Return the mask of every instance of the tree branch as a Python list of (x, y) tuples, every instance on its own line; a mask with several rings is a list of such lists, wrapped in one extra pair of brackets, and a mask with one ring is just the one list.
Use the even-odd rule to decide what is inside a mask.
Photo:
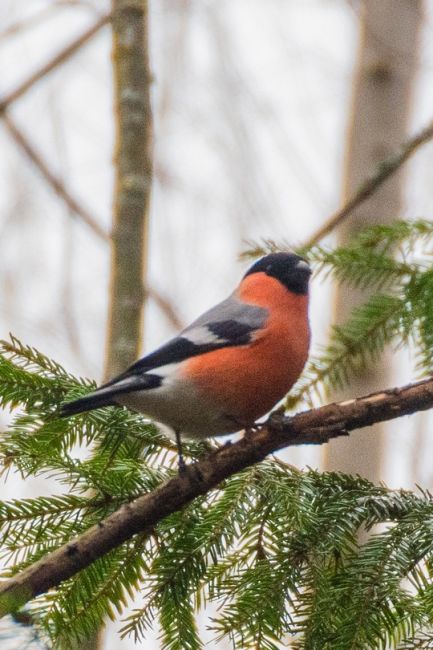
[(378, 166), (376, 173), (365, 181), (361, 186), (342, 208), (338, 210), (305, 242), (304, 247), (310, 247), (318, 242), (327, 235), (349, 215), (356, 208), (366, 200), (392, 175), (424, 144), (433, 139), (433, 120), (420, 132), (402, 145), (399, 151), (392, 156), (382, 161)]
[(146, 494), (123, 506), (104, 520), (15, 576), (0, 584), (0, 617), (14, 611), (36, 596), (59, 584), (138, 533), (150, 534), (156, 524), (170, 514), (181, 509), (196, 497), (206, 493), (220, 484), (226, 478), (262, 460), (269, 454), (285, 447), (303, 444), (322, 444), (338, 436), (347, 435), (350, 431), (433, 407), (433, 379), (430, 378), (408, 386), (381, 391), (364, 397), (331, 404), (299, 414), (289, 418), (276, 410), (261, 428), (232, 445), (225, 446), (187, 467), (184, 475), (173, 478), (150, 493)]
[(21, 150), (36, 167), (44, 179), (51, 188), (70, 210), (72, 214), (77, 216), (101, 239), (109, 241), (110, 237), (94, 218), (73, 196), (67, 188), (63, 180), (52, 171), (42, 157), (6, 111), (2, 116), (4, 124), (16, 144)]
[(56, 11), (60, 8), (54, 4), (52, 4), (42, 9), (38, 12), (24, 18), (23, 19), (11, 24), (4, 29), (0, 31), (0, 42), (20, 34), (24, 31), (32, 28), (36, 26), (48, 16)]
[(170, 300), (160, 292), (146, 283), (144, 287), (145, 298), (150, 298), (159, 309), (173, 328), (178, 331), (182, 330), (185, 326), (185, 324), (182, 320), (178, 312)]
[[(34, 165), (51, 188), (70, 210), (71, 214), (80, 218), (93, 232), (99, 238), (107, 242), (111, 240), (110, 235), (102, 228), (94, 217), (72, 194), (62, 179), (51, 168), (7, 112), (2, 115), (4, 124), (15, 143)], [(181, 330), (184, 326), (175, 308), (167, 298), (154, 288), (147, 284), (143, 288), (143, 300), (149, 298), (156, 304), (169, 323), (177, 330)]]
[(111, 14), (106, 14), (100, 18), (89, 28), (75, 39), (21, 83), (18, 87), (7, 94), (0, 102), (0, 116), (14, 141), (38, 169), (43, 177), (59, 197), (63, 200), (73, 213), (82, 219), (93, 231), (100, 238), (109, 240), (109, 236), (86, 210), (72, 196), (61, 179), (51, 170), (26, 137), (7, 113), (7, 108), (30, 89), (35, 84), (78, 51), (82, 47), (104, 26), (111, 20)]
[(111, 14), (106, 14), (100, 18), (89, 28), (59, 52), (55, 56), (33, 73), (14, 90), (7, 94), (4, 98), (0, 100), (0, 114), (5, 112), (9, 105), (20, 97), (25, 93), (36, 83), (57, 67), (64, 62), (84, 45), (104, 26), (110, 21)]

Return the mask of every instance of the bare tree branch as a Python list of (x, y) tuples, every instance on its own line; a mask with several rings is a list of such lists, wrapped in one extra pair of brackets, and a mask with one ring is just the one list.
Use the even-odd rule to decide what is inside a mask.
[(111, 18), (111, 14), (106, 14), (100, 18), (89, 28), (57, 54), (39, 69), (32, 74), (15, 89), (8, 93), (4, 98), (0, 100), (0, 114), (5, 112), (9, 105), (16, 100), (29, 90), (32, 86), (69, 58), (91, 39), (99, 30), (109, 22)]
[(109, 241), (110, 237), (87, 210), (75, 199), (66, 187), (62, 179), (54, 173), (29, 141), (6, 111), (2, 116), (4, 124), (17, 145), (37, 168), (47, 183), (54, 191), (65, 203), (73, 214), (79, 217), (100, 238)]
[(186, 468), (185, 474), (173, 478), (150, 493), (144, 495), (125, 505), (105, 519), (68, 543), (36, 562), (19, 574), (3, 582), (0, 586), (0, 617), (14, 611), (36, 596), (59, 584), (138, 533), (150, 533), (156, 524), (170, 514), (181, 509), (196, 497), (213, 489), (229, 476), (261, 461), (269, 454), (285, 447), (304, 444), (323, 444), (336, 437), (346, 435), (351, 431), (383, 421), (390, 420), (433, 407), (433, 379), (429, 378), (414, 384), (375, 393), (364, 397), (331, 404), (298, 414), (289, 418), (276, 410), (262, 427), (236, 443), (219, 449)]
[(62, 9), (67, 9), (71, 7), (80, 7), (91, 11), (95, 14), (101, 16), (101, 12), (98, 12), (97, 8), (82, 0), (58, 0), (47, 6), (39, 11), (12, 24), (0, 31), (0, 41), (3, 41), (21, 34), (25, 31), (33, 28), (37, 26), (52, 14)]
[(433, 120), (418, 134), (409, 139), (400, 149), (397, 153), (381, 162), (375, 174), (366, 180), (345, 205), (336, 212), (305, 242), (304, 246), (308, 247), (318, 243), (321, 239), (327, 235), (369, 197), (392, 175), (423, 145), (433, 138)]
[(9, 38), (20, 34), (24, 31), (32, 28), (36, 26), (41, 22), (46, 19), (46, 17), (58, 10), (58, 6), (54, 4), (43, 8), (39, 11), (17, 22), (13, 23), (1, 31), (0, 32), (0, 41), (3, 41)]
[[(109, 242), (111, 239), (110, 235), (102, 228), (92, 214), (81, 205), (66, 186), (63, 180), (50, 169), (48, 165), (26, 136), (17, 125), (8, 113), (4, 113), (2, 117), (5, 125), (16, 144), (36, 167), (46, 182), (66, 205), (69, 208), (70, 214), (80, 217), (99, 238)], [(168, 298), (149, 285), (145, 285), (143, 289), (143, 299), (147, 297), (154, 302), (175, 330), (181, 330), (184, 324), (176, 310)]]
[(149, 285), (145, 283), (144, 288), (145, 295), (152, 300), (176, 331), (182, 330), (185, 326), (185, 324), (169, 299)]
[(67, 189), (63, 181), (51, 171), (45, 162), (26, 137), (6, 112), (7, 108), (16, 100), (29, 90), (32, 86), (65, 61), (82, 47), (105, 25), (111, 20), (111, 14), (106, 14), (100, 18), (89, 28), (40, 68), (32, 74), (14, 90), (0, 100), (0, 116), (13, 139), (19, 147), (36, 166), (46, 181), (60, 198), (64, 201), (71, 211), (80, 218), (102, 239), (109, 240), (109, 236), (89, 213), (78, 202)]

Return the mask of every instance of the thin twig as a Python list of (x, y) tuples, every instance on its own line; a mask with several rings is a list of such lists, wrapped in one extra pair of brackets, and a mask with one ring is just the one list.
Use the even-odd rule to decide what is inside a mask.
[(111, 20), (111, 14), (106, 14), (100, 18), (89, 28), (23, 82), (0, 101), (0, 115), (11, 136), (19, 147), (38, 169), (43, 177), (55, 192), (66, 204), (73, 214), (81, 218), (99, 237), (108, 241), (109, 236), (89, 213), (78, 202), (67, 189), (64, 183), (48, 166), (33, 146), (7, 113), (6, 110), (10, 104), (20, 97), (45, 76), (65, 61), (84, 45), (105, 25)]
[(165, 316), (167, 320), (177, 332), (183, 329), (185, 325), (170, 300), (152, 287), (147, 284), (144, 287), (145, 295), (150, 298)]
[(367, 179), (343, 207), (333, 214), (305, 243), (303, 247), (309, 247), (317, 243), (328, 234), (347, 217), (350, 213), (367, 199), (416, 152), (419, 148), (433, 138), (433, 121), (431, 121), (421, 132), (410, 139), (400, 148), (399, 152), (381, 162), (378, 166), (376, 173), (371, 177)]
[(11, 104), (25, 93), (36, 83), (69, 58), (91, 39), (99, 30), (109, 22), (111, 18), (111, 14), (106, 14), (100, 18), (89, 28), (52, 58), (32, 74), (17, 87), (0, 100), (0, 113), (3, 113)]
[[(52, 171), (42, 157), (36, 150), (24, 133), (22, 132), (8, 113), (4, 113), (2, 117), (4, 123), (15, 142), (22, 151), (37, 168), (46, 182), (65, 204), (68, 208), (70, 214), (78, 217), (88, 225), (95, 234), (101, 239), (108, 242), (111, 240), (110, 235), (99, 225), (97, 221), (74, 197), (61, 178)], [(146, 285), (143, 290), (143, 300), (147, 296), (155, 303), (175, 330), (181, 330), (184, 324), (174, 307), (166, 297), (152, 287)]]
[(1, 31), (0, 32), (0, 41), (3, 41), (9, 38), (17, 35), (28, 29), (33, 28), (46, 18), (50, 14), (56, 11), (59, 8), (54, 4), (46, 7), (34, 14), (26, 17), (18, 22), (13, 23)]
[(62, 179), (54, 173), (15, 123), (6, 111), (2, 116), (5, 125), (11, 136), (17, 145), (25, 154), (37, 168), (47, 183), (54, 191), (65, 203), (74, 215), (78, 216), (100, 238), (109, 242), (110, 237), (87, 210), (75, 199), (66, 187)]
[(14, 611), (36, 596), (58, 585), (138, 533), (151, 535), (157, 523), (170, 514), (180, 510), (195, 498), (213, 489), (228, 477), (263, 460), (267, 455), (288, 446), (304, 444), (323, 444), (336, 437), (347, 435), (350, 431), (433, 407), (433, 378), (413, 384), (375, 393), (364, 397), (331, 404), (299, 414), (291, 418), (286, 417), (279, 411), (272, 414), (265, 425), (234, 444), (222, 447), (194, 464), (188, 465), (185, 472), (163, 484), (156, 489), (126, 504), (96, 525), (53, 552), (48, 554), (18, 574), (0, 584), (0, 617)]

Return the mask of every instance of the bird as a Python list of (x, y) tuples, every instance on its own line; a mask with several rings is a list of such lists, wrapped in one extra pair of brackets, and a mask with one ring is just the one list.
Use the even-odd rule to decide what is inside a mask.
[(168, 342), (137, 361), (123, 372), (87, 395), (61, 405), (60, 416), (67, 417), (106, 406), (126, 407), (168, 426), (174, 431), (178, 450), (180, 472), (185, 469), (182, 447), (182, 437), (200, 439), (228, 434), (250, 428), (287, 394), (299, 377), (307, 360), (310, 342), (310, 330), (308, 314), (310, 266), (305, 259), (292, 252), (279, 252), (266, 255), (257, 261), (247, 270), (238, 286), (230, 296), (204, 313)]

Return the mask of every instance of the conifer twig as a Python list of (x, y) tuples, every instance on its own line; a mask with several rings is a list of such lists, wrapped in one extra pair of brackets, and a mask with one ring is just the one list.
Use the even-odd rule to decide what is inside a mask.
[(401, 146), (400, 150), (390, 157), (379, 163), (377, 170), (371, 177), (367, 178), (361, 186), (349, 200), (338, 210), (304, 243), (303, 247), (310, 247), (317, 243), (327, 235), (347, 217), (350, 213), (367, 199), (392, 175), (417, 151), (419, 147), (431, 140), (433, 137), (433, 121), (431, 121), (421, 132), (411, 138)]
[(0, 617), (14, 611), (36, 596), (59, 584), (138, 533), (151, 533), (157, 523), (170, 514), (181, 509), (196, 497), (214, 488), (228, 477), (262, 460), (269, 454), (285, 447), (303, 444), (323, 444), (336, 437), (347, 435), (350, 431), (433, 407), (433, 378), (405, 386), (377, 392), (367, 396), (328, 405), (289, 417), (278, 411), (272, 414), (263, 426), (238, 442), (221, 448), (188, 467), (184, 475), (175, 477), (154, 490), (124, 505), (101, 522), (53, 552), (48, 554), (15, 576), (0, 583)]

